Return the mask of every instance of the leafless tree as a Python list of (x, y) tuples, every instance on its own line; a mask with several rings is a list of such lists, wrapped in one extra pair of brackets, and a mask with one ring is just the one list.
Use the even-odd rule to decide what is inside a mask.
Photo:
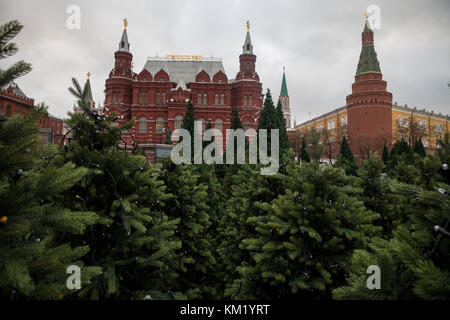
[(419, 124), (419, 122), (414, 120), (413, 114), (408, 118), (404, 117), (396, 120), (396, 127), (394, 131), (397, 139), (401, 138), (408, 141), (411, 146), (418, 140), (424, 137), (427, 133), (427, 129), (426, 125)]

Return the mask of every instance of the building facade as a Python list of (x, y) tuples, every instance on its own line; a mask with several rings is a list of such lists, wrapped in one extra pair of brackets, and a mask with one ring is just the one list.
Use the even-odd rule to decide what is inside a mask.
[(263, 102), (262, 87), (256, 68), (256, 58), (250, 36), (249, 25), (247, 21), (247, 31), (242, 51), (239, 57), (239, 71), (234, 79), (229, 79), (220, 58), (207, 58), (197, 55), (168, 55), (164, 57), (149, 57), (140, 73), (133, 72), (132, 67), (133, 56), (131, 52), (125, 23), (118, 49), (115, 53), (115, 64), (108, 77), (105, 84), (105, 94), (104, 111), (106, 115), (117, 112), (119, 127), (131, 119), (135, 119), (135, 125), (130, 132), (123, 132), (122, 137), (128, 145), (135, 142), (153, 156), (158, 151), (154, 149), (164, 144), (167, 129), (173, 130), (181, 128), (189, 100), (193, 102), (195, 119), (203, 122), (203, 129), (210, 123), (213, 128), (217, 128), (223, 132), (230, 127), (233, 108), (237, 108), (244, 128), (257, 128), (258, 121)]
[(407, 106), (401, 106), (396, 103), (392, 104), (392, 94), (387, 91), (387, 83), (382, 77), (380, 66), (374, 46), (374, 34), (366, 20), (362, 34), (362, 47), (351, 94), (346, 97), (346, 105), (325, 114), (295, 126), (297, 136), (306, 138), (311, 127), (322, 131), (322, 141), (325, 145), (324, 152), (324, 158), (331, 161), (335, 160), (339, 151), (342, 137), (346, 136), (353, 153), (361, 159), (367, 159), (371, 151), (378, 151), (380, 155), (385, 143), (388, 148), (399, 139), (406, 139), (411, 145), (420, 138), (428, 153), (433, 153), (438, 146), (437, 142), (449, 129), (449, 116), (435, 113), (431, 111), (412, 109)]
[[(25, 115), (31, 111), (34, 107), (34, 99), (28, 97), (25, 94), (16, 82), (12, 81), (0, 88), (0, 111), (7, 119), (17, 114)], [(52, 115), (47, 112), (37, 123), (40, 129), (39, 134), (39, 139), (42, 144), (53, 143), (57, 144), (60, 143), (63, 136), (63, 120), (60, 119)]]

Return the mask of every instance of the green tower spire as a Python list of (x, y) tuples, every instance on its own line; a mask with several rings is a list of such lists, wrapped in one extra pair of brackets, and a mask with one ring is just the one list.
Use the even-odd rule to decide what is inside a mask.
[(285, 72), (285, 67), (283, 67), (283, 73), (282, 84), (281, 89), (280, 96), (289, 96), (288, 93), (286, 81)]
[(86, 88), (87, 90), (87, 100), (92, 104), (93, 100), (94, 102), (91, 88), (90, 80), (90, 76), (91, 74), (89, 71), (87, 74)]
[(366, 19), (364, 28), (362, 34), (362, 47), (360, 57), (357, 68), (356, 75), (368, 73), (381, 73), (380, 67), (376, 52), (374, 46), (374, 34), (370, 27), (368, 20)]

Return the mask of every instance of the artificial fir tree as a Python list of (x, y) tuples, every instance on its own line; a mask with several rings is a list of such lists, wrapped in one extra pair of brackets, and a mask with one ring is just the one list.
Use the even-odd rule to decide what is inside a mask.
[[(43, 104), (33, 108), (25, 117), (15, 116), (8, 120), (0, 114), (0, 271), (3, 275), (0, 280), (0, 295), (5, 298), (14, 299), (61, 299), (71, 291), (66, 287), (67, 269), (70, 265), (77, 265), (83, 273), (82, 284), (88, 285), (91, 279), (101, 272), (100, 268), (85, 266), (80, 259), (90, 250), (89, 246), (82, 244), (73, 246), (68, 240), (69, 235), (82, 235), (87, 228), (96, 222), (97, 216), (92, 212), (82, 212), (70, 209), (64, 195), (71, 187), (85, 176), (86, 170), (75, 168), (74, 164), (69, 162), (61, 166), (50, 165), (46, 160), (38, 160), (44, 151), (38, 148), (38, 129), (36, 124), (47, 110)], [(0, 27), (0, 59), (13, 55), (18, 49), (14, 43), (8, 43), (22, 30), (22, 26), (18, 21), (14, 20)], [(0, 87), (17, 78), (31, 71), (31, 65), (23, 61), (19, 61), (6, 70), (0, 70)]]
[(343, 170), (328, 166), (324, 167), (314, 164), (299, 165), (291, 162), (287, 169), (287, 175), (282, 178), (285, 192), (272, 201), (254, 203), (253, 216), (246, 215), (247, 228), (251, 227), (248, 237), (242, 240), (239, 246), (241, 251), (247, 251), (247, 259), (236, 268), (241, 276), (228, 291), (236, 299), (281, 299), (285, 298), (316, 299), (328, 299), (332, 288), (342, 282), (342, 269), (349, 253), (354, 248), (361, 248), (378, 228), (371, 223), (380, 216), (367, 210), (357, 196), (361, 190), (351, 186)]
[(239, 166), (237, 172), (232, 177), (231, 193), (227, 205), (227, 214), (221, 218), (218, 228), (218, 242), (219, 246), (217, 252), (219, 253), (223, 285), (225, 289), (223, 298), (233, 299), (241, 297), (246, 298), (257, 298), (252, 291), (243, 286), (243, 280), (237, 268), (250, 264), (250, 255), (242, 243), (243, 239), (251, 237), (254, 233), (254, 218), (261, 215), (262, 210), (256, 206), (256, 203), (271, 202), (277, 194), (282, 194), (283, 190), (280, 179), (280, 174), (272, 175), (261, 175), (259, 165), (246, 165)]
[(71, 236), (81, 236), (86, 233), (87, 228), (95, 224), (98, 217), (94, 212), (70, 207), (78, 200), (73, 196), (68, 197), (71, 188), (85, 177), (88, 170), (84, 168), (78, 168), (70, 161), (60, 166), (51, 164), (39, 157), (44, 151), (38, 149), (38, 130), (36, 123), (45, 113), (43, 106), (38, 106), (24, 117), (15, 116), (8, 120), (0, 121), (0, 213), (1, 217), (0, 232), (0, 296), (6, 299), (61, 299), (72, 292), (66, 286), (68, 266), (73, 265), (80, 267), (82, 274), (82, 285), (89, 285), (92, 278), (101, 273), (101, 268), (86, 266), (81, 259), (90, 251), (89, 245), (81, 243), (75, 244), (70, 241)]
[(166, 188), (173, 196), (167, 204), (166, 211), (169, 217), (180, 221), (174, 238), (181, 243), (181, 247), (176, 251), (176, 269), (179, 277), (173, 283), (177, 290), (183, 292), (188, 299), (207, 298), (213, 298), (217, 296), (218, 281), (215, 277), (216, 266), (215, 251), (213, 246), (215, 233), (211, 229), (214, 212), (210, 212), (208, 205), (208, 186), (200, 182), (201, 177), (195, 165), (176, 165), (168, 158), (163, 161), (163, 175)]
[(364, 161), (357, 171), (358, 177), (358, 182), (363, 191), (361, 195), (361, 200), (363, 201), (366, 208), (380, 215), (380, 218), (373, 223), (382, 227), (382, 237), (390, 237), (392, 232), (398, 211), (396, 212), (394, 204), (397, 204), (396, 197), (392, 195), (389, 189), (390, 180), (385, 173), (385, 166), (382, 160), (378, 160), (378, 153), (371, 154), (368, 160)]
[(300, 157), (301, 161), (307, 163), (311, 162), (311, 158), (308, 151), (305, 140), (305, 138), (303, 138), (300, 151)]
[[(449, 190), (450, 186), (442, 184), (438, 190), (429, 190), (413, 185), (398, 183), (392, 184), (391, 191), (409, 200), (403, 205), (408, 207), (409, 212), (407, 221), (398, 226), (390, 240), (375, 238), (371, 241), (369, 250), (355, 250), (347, 269), (348, 274), (347, 285), (335, 289), (333, 293), (335, 299), (437, 299), (446, 300), (450, 299), (450, 239), (448, 231), (450, 218), (449, 213), (450, 197), (441, 190)], [(371, 265), (376, 265), (380, 267), (381, 275), (381, 290), (369, 290), (366, 286), (366, 268)]]
[(70, 128), (70, 137), (68, 146), (64, 148), (52, 159), (51, 163), (60, 164), (71, 162), (87, 171), (83, 179), (67, 192), (66, 198), (73, 207), (81, 211), (95, 212), (99, 218), (83, 237), (71, 237), (71, 243), (87, 243), (91, 249), (90, 254), (83, 257), (85, 264), (101, 267), (102, 272), (91, 285), (84, 286), (78, 294), (82, 297), (89, 297), (93, 299), (120, 298), (125, 299), (141, 299), (147, 296), (152, 299), (171, 297), (170, 293), (175, 294), (171, 283), (177, 274), (173, 269), (176, 261), (175, 250), (180, 248), (181, 242), (173, 238), (179, 220), (168, 218), (164, 211), (165, 204), (172, 196), (166, 192), (158, 168), (149, 165), (147, 159), (141, 155), (137, 146), (133, 145), (132, 154), (118, 146), (121, 142), (121, 130), (128, 130), (134, 125), (134, 121), (126, 122), (121, 128), (109, 125), (115, 120), (115, 114), (106, 117), (92, 111), (88, 99), (88, 89), (86, 85), (82, 89), (77, 80), (73, 79), (74, 87), (69, 90), (78, 98), (77, 104), (85, 114), (69, 114), (69, 118), (66, 122)]

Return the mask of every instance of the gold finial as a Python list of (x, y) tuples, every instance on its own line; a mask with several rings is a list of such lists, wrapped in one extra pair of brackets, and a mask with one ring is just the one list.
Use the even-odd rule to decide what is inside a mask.
[(246, 22), (247, 28), (247, 32), (249, 32), (250, 28), (250, 22), (248, 21)]
[(128, 25), (128, 21), (125, 17), (125, 19), (123, 19), (124, 30), (126, 30)]
[(91, 73), (90, 72), (87, 72), (87, 77), (89, 80)]
[(366, 17), (366, 21), (368, 18), (368, 14), (366, 13), (364, 13), (364, 16)]

